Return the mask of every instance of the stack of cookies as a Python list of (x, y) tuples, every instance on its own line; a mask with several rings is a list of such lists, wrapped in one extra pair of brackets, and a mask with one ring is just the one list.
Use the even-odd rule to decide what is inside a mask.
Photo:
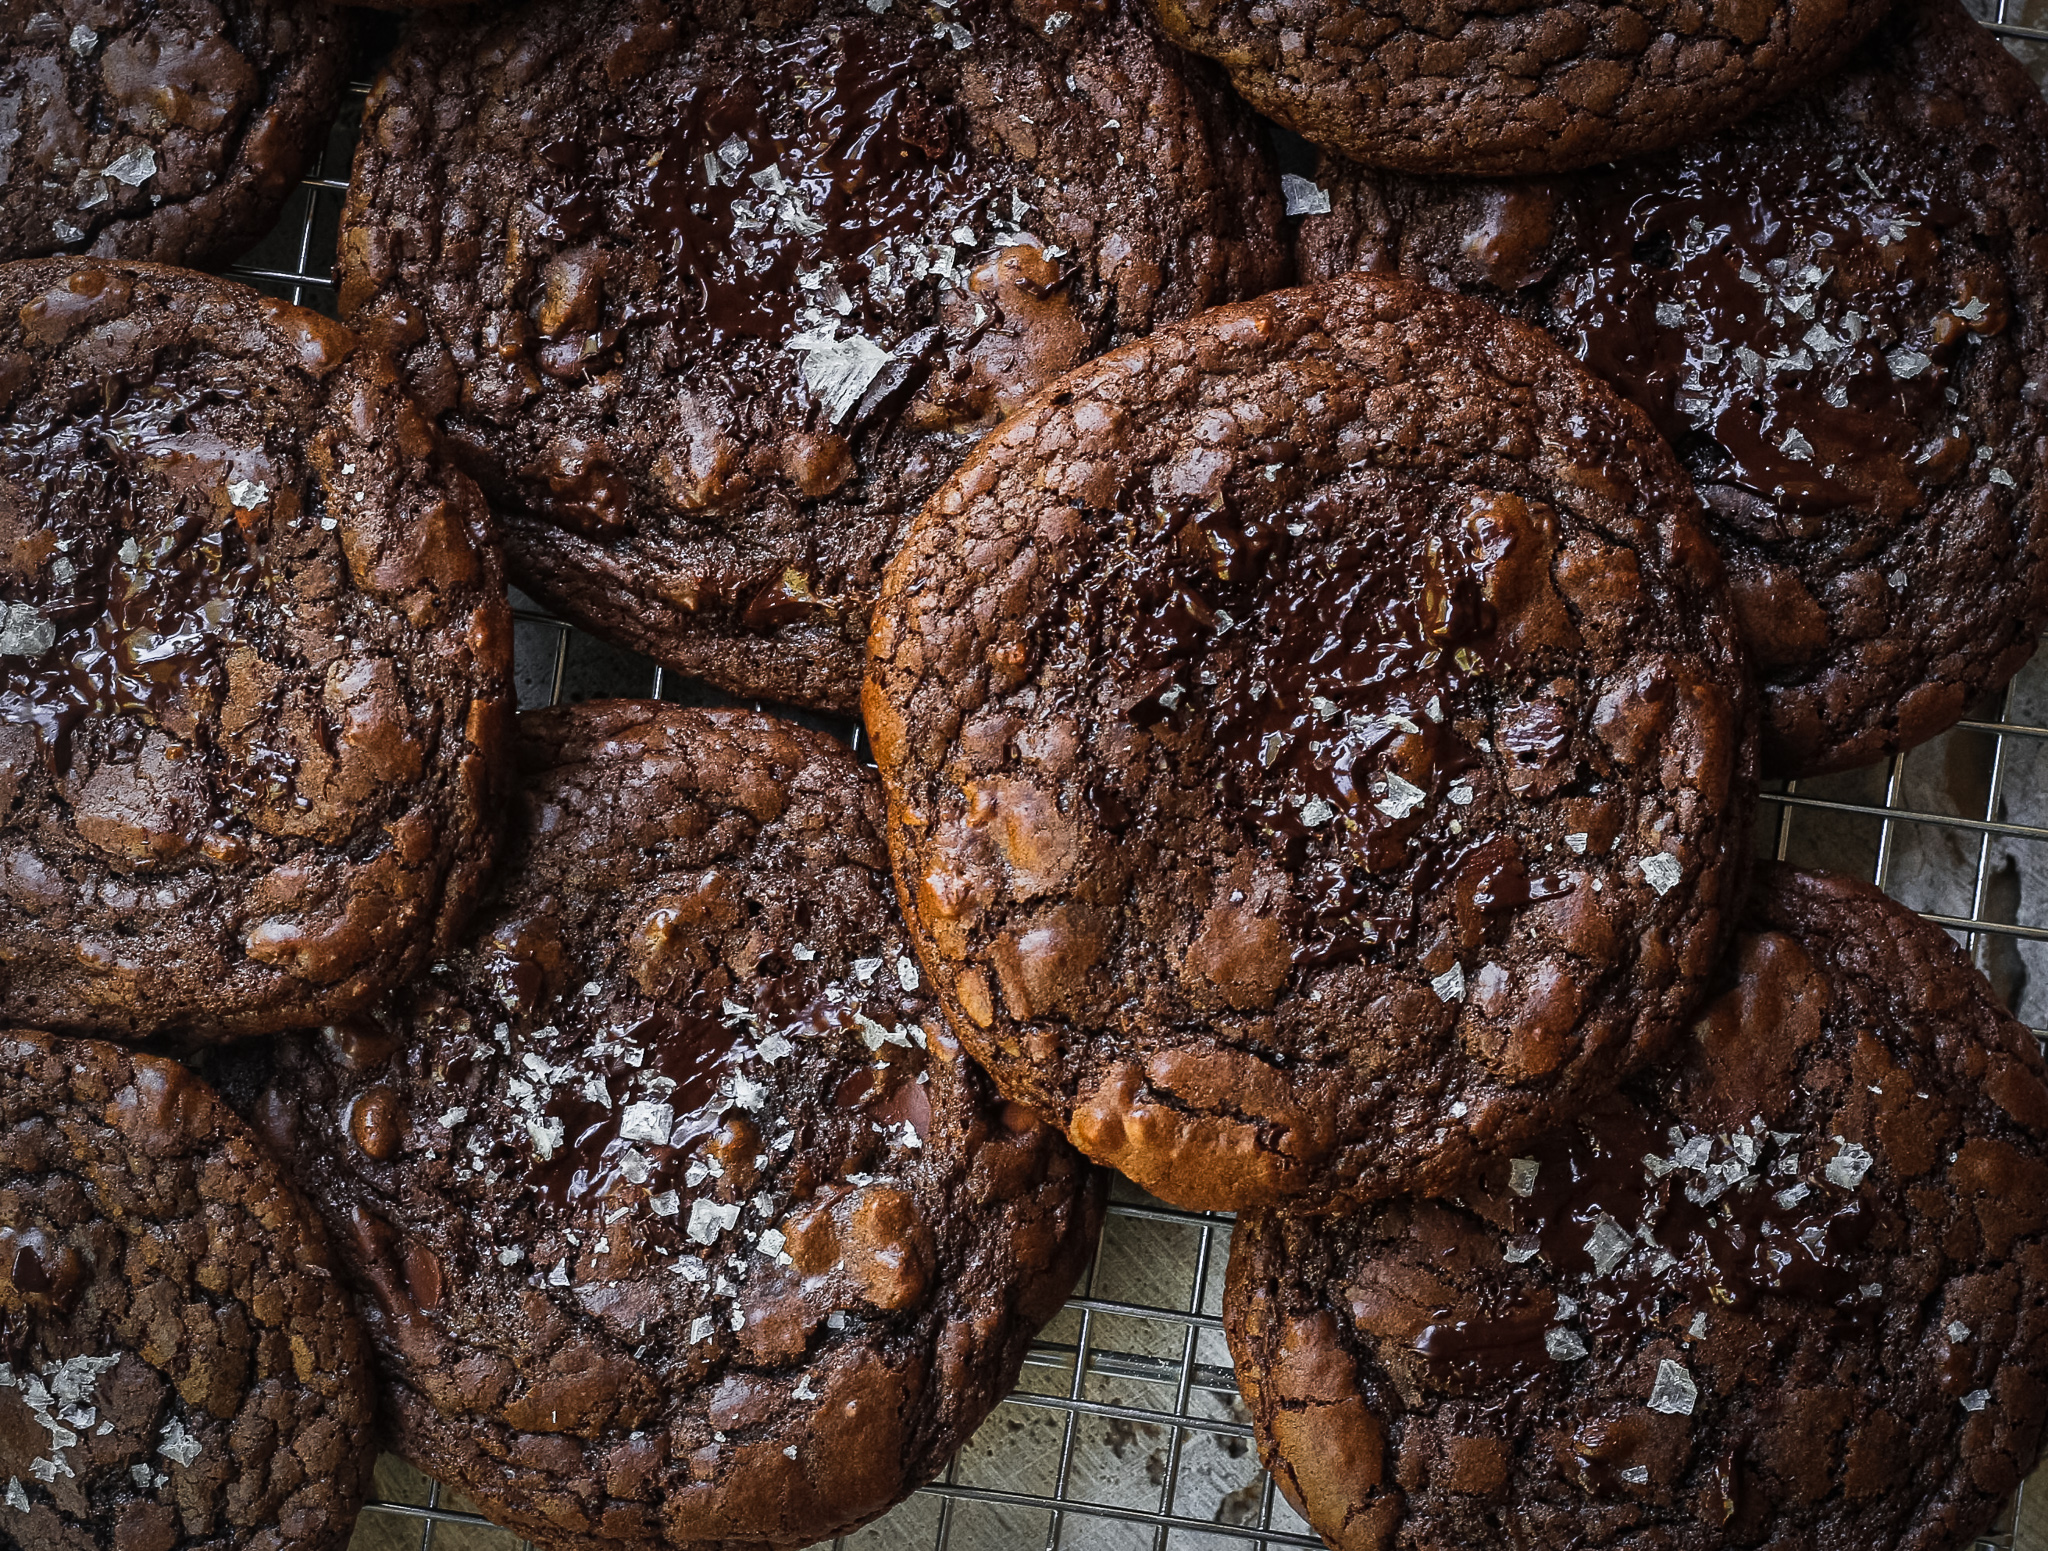
[[(1093, 1249), (1109, 1167), (1177, 1206), (1238, 1212), (1224, 1318), (1264, 1460), (1337, 1551), (1476, 1546), (1956, 1548), (1983, 1529), (2036, 1459), (2048, 1410), (2048, 1065), (1950, 938), (1861, 883), (1749, 861), (1759, 781), (1850, 768), (1933, 737), (2027, 660), (2048, 618), (2048, 103), (1954, 0), (1417, 9), (1378, 0), (526, 0), (408, 16), (370, 97), (339, 239), (339, 323), (207, 274), (277, 215), (348, 73), (352, 14), (302, 0), (62, 1), (0, 13), (0, 1448), (0, 1547), (19, 1551), (338, 1551), (381, 1440), (547, 1551), (798, 1547), (867, 1523), (932, 1476), (1001, 1398)], [(616, 700), (514, 714), (508, 578), (573, 622), (740, 701), (863, 721), (873, 767), (828, 733), (755, 709)]]

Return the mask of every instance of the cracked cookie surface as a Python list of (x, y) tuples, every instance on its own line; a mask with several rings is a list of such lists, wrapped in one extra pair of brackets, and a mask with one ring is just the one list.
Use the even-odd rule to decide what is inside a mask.
[(353, 55), (355, 27), (349, 11), (314, 0), (5, 0), (0, 5), (0, 260), (73, 252), (205, 267), (228, 262), (272, 225), (331, 126)]
[(1701, 1551), (1724, 1546), (1832, 1544), (1944, 1551), (1984, 1532), (2037, 1458), (2048, 1394), (2048, 1087), (2037, 1045), (1945, 934), (1859, 882), (1778, 868), (1761, 877), (1718, 996), (1665, 1064), (1513, 1157), (1497, 1156), (1450, 1200), (1407, 1200), (1312, 1224), (1258, 1211), (1239, 1221), (1227, 1280), (1224, 1321), (1265, 1459), (1315, 1528), (1342, 1549), (1540, 1543)]
[(1326, 158), (1319, 175), (1333, 208), (1302, 223), (1304, 276), (1383, 268), (1474, 296), (1541, 326), (1645, 409), (1676, 447), (1703, 496), (1765, 692), (1765, 769), (1791, 777), (1861, 764), (1934, 736), (2028, 658), (2048, 617), (2048, 106), (2026, 71), (1952, 0), (1908, 0), (1823, 87), (1665, 159), (1555, 179), (1472, 184), (1377, 174)]
[(1182, 45), (1220, 60), (1253, 105), (1312, 141), (1363, 163), (1411, 172), (1474, 175), (1556, 172), (1666, 149), (1709, 134), (1826, 73), (1886, 12), (1886, 0), (1645, 0), (1603, 6), (1586, 0), (1508, 7), (1464, 1), (1425, 7), (1359, 0), (1150, 0), (1169, 35)]
[(192, 1042), (306, 1026), (350, 1011), (399, 980), (464, 915), (490, 856), (510, 712), (510, 619), (488, 514), (476, 487), (442, 458), (433, 428), (399, 389), (394, 363), (331, 321), (206, 275), (123, 261), (47, 259), (0, 266), (0, 1020), (119, 1037), (161, 1033)]
[(411, 377), (505, 517), (509, 560), (521, 585), (591, 631), (739, 694), (849, 711), (857, 700), (868, 612), (883, 567), (915, 509), (980, 435), (1058, 371), (1164, 322), (1269, 289), (1290, 274), (1276, 175), (1250, 116), (1208, 65), (1168, 45), (1130, 0), (1062, 6), (967, 0), (940, 13), (908, 0), (663, 7), (652, 0), (556, 1), (412, 29), (372, 96), (340, 249), (343, 315), (399, 347)]
[(963, 1036), (1009, 1096), (1058, 1117), (1081, 1149), (1177, 1204), (1210, 1208), (1388, 1192), (1453, 1176), (1488, 1141), (1533, 1130), (1652, 1051), (1693, 1007), (1721, 942), (1754, 790), (1754, 703), (1719, 573), (1677, 463), (1643, 418), (1534, 330), (1397, 278), (1354, 277), (1209, 313), (1074, 372), (987, 441), (928, 505), (888, 575), (871, 645), (866, 721), (890, 796), (890, 841), (919, 950)]
[(1092, 1248), (1100, 1212), (1100, 1178), (1038, 1118), (998, 1100), (948, 1033), (916, 965), (892, 898), (875, 780), (834, 740), (762, 716), (620, 700), (523, 717), (519, 796), (505, 868), (467, 943), (371, 1018), (228, 1057), (226, 1084), (331, 1219), (385, 1362), (395, 1446), (422, 1468), (475, 1497), (492, 1517), (549, 1547), (809, 1545), (875, 1517), (930, 1477), (1014, 1382), (1030, 1336), (1059, 1306)]
[(342, 1551), (370, 1482), (373, 1400), (369, 1343), (345, 1296), (319, 1220), (242, 1123), (182, 1066), (99, 1043), (0, 1032), (0, 1543), (16, 1551)]

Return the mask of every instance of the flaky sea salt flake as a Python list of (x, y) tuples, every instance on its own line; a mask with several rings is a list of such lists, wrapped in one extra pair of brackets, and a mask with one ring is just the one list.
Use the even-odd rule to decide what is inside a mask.
[(1682, 881), (1683, 873), (1682, 865), (1676, 857), (1664, 852), (1655, 852), (1642, 858), (1637, 865), (1646, 880), (1660, 897), (1668, 893)]
[(738, 1204), (721, 1205), (701, 1196), (693, 1202), (686, 1230), (690, 1239), (707, 1246), (715, 1243), (721, 1234), (732, 1229), (740, 1216), (741, 1208)]
[(1288, 173), (1282, 175), (1282, 189), (1286, 204), (1285, 214), (1293, 216), (1330, 214), (1332, 207), (1330, 194), (1309, 178)]
[(1525, 1198), (1532, 1196), (1540, 1169), (1540, 1162), (1536, 1158), (1512, 1158), (1510, 1165), (1509, 1187), (1515, 1195)]
[(190, 1435), (179, 1418), (173, 1417), (166, 1424), (160, 1437), (157, 1452), (174, 1463), (189, 1468), (204, 1450), (200, 1441)]
[(1544, 1339), (1546, 1351), (1551, 1358), (1559, 1362), (1583, 1359), (1588, 1355), (1588, 1349), (1580, 1334), (1566, 1327), (1559, 1326), (1546, 1329)]
[(1454, 963), (1450, 968), (1432, 979), (1431, 986), (1441, 1001), (1447, 1003), (1462, 1000), (1466, 993), (1466, 982), (1462, 965)]
[(667, 1145), (674, 1123), (674, 1112), (670, 1104), (653, 1101), (637, 1101), (626, 1105), (620, 1121), (619, 1136), (624, 1141), (643, 1141), (655, 1145)]
[(1583, 1248), (1593, 1262), (1596, 1275), (1606, 1276), (1626, 1258), (1632, 1246), (1632, 1238), (1610, 1217), (1602, 1216)]
[(155, 175), (157, 170), (154, 150), (146, 146), (134, 148), (116, 158), (103, 169), (103, 175), (131, 187), (138, 187)]
[(799, 378), (806, 392), (824, 409), (827, 421), (836, 425), (846, 418), (892, 359), (878, 343), (857, 332), (841, 340), (833, 327), (819, 327), (799, 334), (788, 341), (788, 348), (802, 356)]
[(1845, 1189), (1856, 1189), (1875, 1160), (1867, 1149), (1856, 1143), (1843, 1143), (1826, 1166), (1824, 1173), (1829, 1182)]
[(0, 656), (40, 657), (54, 645), (56, 637), (56, 625), (29, 604), (17, 602), (7, 606), (4, 614), (0, 614)]
[(1692, 1415), (1697, 1399), (1697, 1387), (1684, 1367), (1668, 1359), (1661, 1359), (1648, 1405), (1651, 1410), (1670, 1415)]
[(1920, 351), (1905, 346), (1887, 353), (1886, 361), (1895, 379), (1906, 380), (1919, 376), (1931, 365), (1931, 357)]
[(1392, 820), (1404, 820), (1418, 807), (1427, 800), (1427, 792), (1390, 770), (1386, 776), (1388, 795), (1374, 804), (1376, 809)]

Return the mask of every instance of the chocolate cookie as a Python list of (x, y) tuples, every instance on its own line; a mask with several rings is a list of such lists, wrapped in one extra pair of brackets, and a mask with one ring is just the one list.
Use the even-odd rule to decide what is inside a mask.
[(1861, 883), (1776, 868), (1760, 881), (1721, 994), (1667, 1065), (1515, 1156), (1496, 1158), (1452, 1200), (1407, 1200), (1320, 1222), (1251, 1213), (1236, 1228), (1225, 1301), (1225, 1324), (1266, 1462), (1314, 1527), (1343, 1551), (1396, 1546), (1563, 1545), (1702, 1551), (1725, 1546), (1847, 1546), (1949, 1551), (1982, 1532), (2037, 1459), (2048, 1395), (2048, 1080), (2036, 1045), (1949, 938)]
[(921, 955), (966, 1039), (1009, 1097), (1058, 1116), (1079, 1148), (1179, 1204), (1212, 1208), (1382, 1193), (1452, 1179), (1484, 1145), (1539, 1129), (1655, 1048), (1695, 1004), (1722, 937), (1754, 792), (1754, 702), (1718, 572), (1678, 465), (1642, 417), (1532, 329), (1397, 278), (1354, 277), (1213, 312), (1081, 369), (992, 437), (930, 503), (889, 571), (872, 639), (866, 718), (891, 801), (889, 838)]
[(524, 717), (518, 814), (499, 886), (471, 941), (375, 1018), (279, 1044), (251, 1113), (328, 1215), (368, 1300), (399, 1451), (544, 1547), (805, 1545), (874, 1518), (937, 1470), (1014, 1381), (1031, 1333), (1057, 1309), (1095, 1242), (1100, 1179), (1038, 1118), (994, 1099), (931, 1003), (892, 902), (874, 781), (834, 740), (754, 714), (605, 701)]
[(1250, 103), (1312, 141), (1364, 163), (1411, 172), (1492, 175), (1562, 171), (1672, 147), (1708, 135), (1827, 72), (1884, 16), (1889, 0), (1741, 0), (1737, 3), (1600, 5), (1584, 0), (1509, 7), (1468, 0), (1432, 11), (1378, 0), (1150, 0), (1171, 38), (1223, 62)]
[(1303, 268), (1315, 275), (1384, 267), (1480, 297), (1543, 326), (1647, 411), (1676, 446), (1710, 508), (1709, 528), (1728, 562), (1738, 614), (1765, 683), (1765, 768), (1789, 776), (1856, 765), (1937, 734), (2029, 657), (2048, 614), (2048, 107), (2026, 72), (1952, 0), (1909, 0), (1829, 85), (1667, 159), (1565, 179), (1477, 185), (1382, 176), (1327, 161), (1320, 173), (1334, 208), (1302, 224)]
[(343, 1295), (319, 1220), (237, 1118), (180, 1065), (98, 1043), (58, 1041), (37, 1033), (0, 1033), (0, 1546), (29, 1551), (342, 1551), (370, 1482), (373, 1397), (368, 1340)]
[(39, 259), (0, 266), (0, 1020), (131, 1037), (166, 1032), (191, 1041), (305, 1026), (347, 1013), (401, 979), (466, 913), (492, 850), (511, 704), (509, 615), (487, 515), (475, 485), (440, 458), (434, 430), (399, 389), (394, 363), (332, 322), (219, 279), (147, 264)]
[(226, 263), (271, 226), (333, 122), (354, 49), (355, 27), (348, 10), (308, 0), (0, 0), (0, 260), (72, 252), (206, 266)]
[(908, 0), (712, 0), (671, 10), (655, 0), (541, 0), (493, 18), (426, 22), (409, 34), (372, 98), (341, 243), (344, 314), (389, 338), (506, 519), (509, 558), (520, 585), (591, 630), (736, 693), (851, 711), (872, 596), (910, 515), (982, 434), (1060, 370), (1161, 323), (1271, 288), (1288, 274), (1277, 179), (1249, 115), (1209, 70), (1163, 42), (1134, 0), (1012, 12), (1008, 0), (961, 0), (938, 14)]

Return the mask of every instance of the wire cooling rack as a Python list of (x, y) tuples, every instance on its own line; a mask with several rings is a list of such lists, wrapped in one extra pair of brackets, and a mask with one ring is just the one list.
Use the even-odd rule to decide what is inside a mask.
[[(1219, 1313), (1231, 1219), (1168, 1209), (1119, 1178), (1097, 1253), (1075, 1296), (1030, 1351), (1020, 1385), (933, 1483), (877, 1523), (833, 1544), (854, 1551), (1221, 1551), (1321, 1545), (1258, 1466), (1249, 1419), (1234, 1382)], [(2048, 1039), (2048, 653), (1948, 734), (1879, 766), (1767, 791), (1758, 824), (1758, 854), (1865, 876), (1955, 934), (2019, 1017)], [(366, 83), (355, 83), (319, 162), (270, 234), (229, 271), (259, 288), (329, 314), (336, 309), (331, 265)], [(514, 594), (521, 707), (639, 694), (694, 704), (720, 699), (700, 686), (553, 620)], [(528, 1551), (518, 1536), (490, 1525), (461, 1497), (386, 1455), (350, 1551)], [(2048, 0), (1971, 0), (1974, 9), (2041, 80), (2048, 81)], [(2017, 1497), (1979, 1551), (2048, 1551), (2048, 1466)], [(861, 745), (858, 726), (792, 713)]]

